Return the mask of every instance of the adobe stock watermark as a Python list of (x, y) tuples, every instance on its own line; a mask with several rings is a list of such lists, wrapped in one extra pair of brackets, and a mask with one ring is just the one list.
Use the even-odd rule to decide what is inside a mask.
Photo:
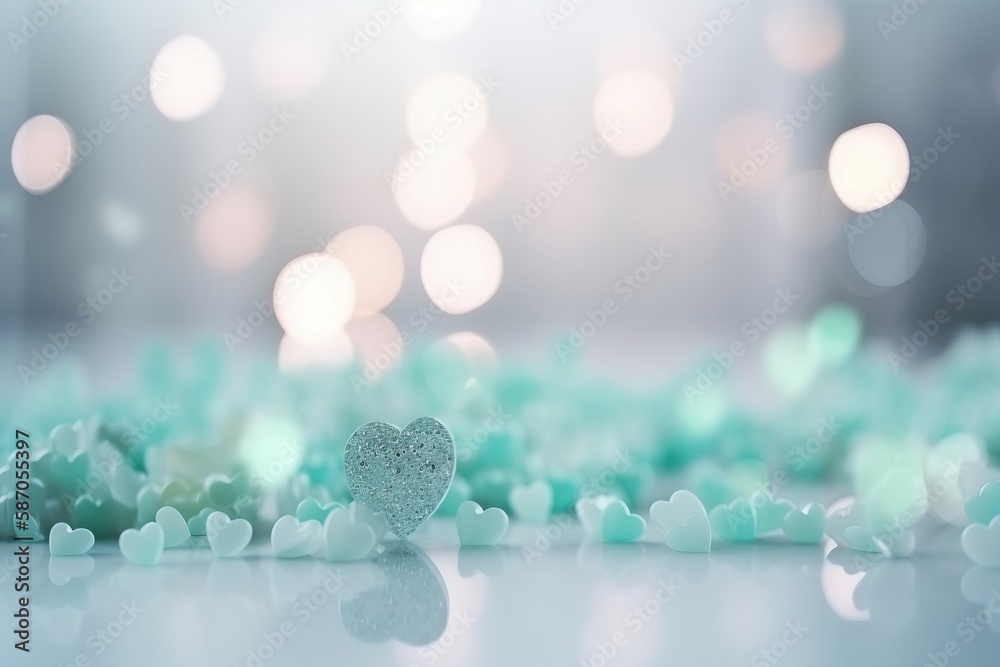
[(967, 645), (974, 641), (978, 635), (991, 626), (995, 617), (1000, 614), (1000, 590), (995, 588), (990, 591), (990, 597), (982, 608), (973, 616), (968, 616), (956, 625), (954, 634), (964, 642), (960, 643), (954, 639), (947, 641), (940, 651), (927, 652), (927, 660), (922, 667), (947, 667), (951, 664), (953, 659), (961, 654), (963, 644)]
[(746, 152), (747, 158), (731, 167), (728, 181), (717, 180), (716, 188), (721, 199), (725, 204), (735, 194), (746, 185), (795, 134), (799, 130), (834, 96), (834, 92), (828, 89), (825, 83), (811, 86), (808, 94), (802, 103), (778, 119), (773, 126), (775, 134), (766, 138), (757, 146), (748, 148)]
[[(559, 171), (552, 180), (542, 180), (540, 192), (525, 199), (525, 205), (522, 210), (511, 215), (511, 221), (518, 234), (523, 233), (524, 229), (538, 221), (544, 213), (575, 181), (574, 170), (569, 168)], [(606, 122), (600, 131), (598, 136), (581, 145), (571, 155), (569, 161), (577, 174), (585, 172), (596, 160), (608, 150), (609, 145), (614, 143), (628, 126), (622, 119), (616, 117)]]
[(784, 633), (769, 646), (757, 652), (751, 659), (750, 663), (751, 667), (769, 667), (777, 664), (780, 660), (788, 655), (790, 648), (796, 645), (810, 629), (800, 621), (786, 622)]
[(17, 366), (17, 371), (22, 383), (27, 386), (49, 367), (82, 331), (101, 314), (105, 312), (122, 292), (135, 280), (135, 276), (129, 273), (126, 267), (111, 271), (111, 277), (105, 286), (79, 303), (76, 312), (79, 318), (70, 320), (59, 330), (48, 334), (46, 343), (32, 349), (28, 361)]
[(557, 6), (553, 9), (546, 9), (544, 13), (545, 18), (551, 30), (555, 31), (559, 26), (567, 21), (576, 14), (579, 8), (588, 3), (589, 0), (560, 0)]
[(689, 406), (708, 391), (731, 370), (737, 360), (753, 345), (799, 300), (801, 295), (793, 293), (791, 287), (775, 290), (775, 298), (771, 305), (745, 322), (740, 329), (741, 338), (734, 339), (722, 352), (713, 353), (711, 362), (697, 370), (695, 382), (683, 384), (683, 391)]
[(60, 13), (63, 7), (69, 4), (72, 0), (39, 0), (35, 3), (39, 10), (24, 15), (21, 19), (17, 32), (12, 31), (8, 32), (7, 38), (15, 55)]
[(383, 8), (374, 10), (370, 12), (371, 19), (360, 26), (355, 27), (352, 38), (350, 42), (341, 41), (339, 47), (342, 54), (348, 64), (372, 44), (393, 21), (396, 16), (402, 11), (402, 0), (389, 0)]
[(620, 278), (613, 286), (615, 296), (605, 299), (596, 309), (586, 310), (583, 321), (570, 329), (566, 342), (560, 341), (556, 343), (556, 351), (563, 363), (582, 350), (587, 343), (598, 333), (619, 310), (620, 306), (629, 301), (663, 268), (672, 256), (670, 252), (665, 251), (662, 245), (649, 247), (645, 259), (637, 267)]
[[(618, 477), (624, 475), (637, 463), (638, 459), (631, 454), (630, 450), (618, 451), (603, 471), (590, 477), (581, 485), (580, 498), (595, 497), (615, 490), (614, 483)], [(567, 532), (575, 525), (573, 520), (566, 515), (558, 514), (547, 526), (535, 528), (534, 539), (530, 544), (521, 545), (521, 555), (528, 566), (541, 557), (563, 538)]]
[(65, 667), (89, 667), (96, 665), (105, 664), (103, 660), (99, 660), (120, 638), (128, 628), (132, 626), (146, 609), (139, 606), (136, 600), (129, 602), (122, 602), (117, 615), (100, 628), (99, 628), (85, 638), (85, 646), (91, 651), (82, 651)]
[[(423, 664), (430, 666), (435, 664), (455, 645), (458, 640), (469, 632), (477, 620), (469, 611), (465, 610), (454, 614), (449, 620), (443, 634), (434, 642), (419, 649), (419, 655)], [(412, 664), (408, 667), (420, 667)]]
[(656, 581), (658, 585), (653, 594), (641, 603), (636, 605), (623, 617), (620, 629), (613, 632), (606, 638), (595, 643), (593, 653), (578, 660), (579, 667), (607, 667), (632, 640), (642, 632), (682, 590), (683, 585), (672, 577)]
[(389, 187), (394, 193), (402, 183), (411, 176), (435, 154), (440, 147), (446, 144), (451, 136), (469, 120), (496, 91), (502, 85), (491, 75), (477, 77), (476, 86), (472, 92), (450, 105), (442, 114), (441, 124), (432, 129), (427, 135), (415, 143), (413, 147), (401, 156), (393, 171), (384, 171), (384, 177)]
[(264, 125), (254, 133), (249, 135), (236, 146), (237, 157), (227, 161), (220, 170), (209, 170), (208, 180), (203, 186), (193, 188), (191, 202), (178, 204), (180, 215), (186, 224), (191, 224), (201, 212), (231, 184), (235, 178), (241, 174), (246, 166), (255, 161), (264, 150), (273, 143), (280, 134), (286, 131), (295, 117), (286, 107), (272, 109), (272, 114)]
[(995, 254), (988, 258), (983, 256), (976, 272), (966, 280), (947, 292), (944, 299), (951, 308), (937, 308), (931, 316), (917, 321), (917, 326), (911, 333), (900, 338), (900, 345), (897, 349), (887, 352), (887, 360), (892, 370), (898, 373), (901, 367), (908, 364), (939, 334), (943, 327), (951, 322), (953, 314), (959, 312), (982, 291), (985, 286), (1000, 272), (1000, 265)]
[(312, 617), (333, 600), (337, 598), (343, 588), (350, 579), (339, 567), (328, 572), (320, 585), (310, 592), (299, 597), (290, 607), (290, 612), (296, 623), (289, 620), (282, 621), (270, 631), (262, 633), (257, 641), (247, 649), (245, 656), (235, 667), (261, 667), (272, 659), (295, 635), (298, 629), (305, 625)]
[(128, 119), (146, 100), (150, 99), (151, 91), (156, 89), (167, 77), (166, 73), (154, 67), (149, 70), (140, 83), (115, 98), (110, 104), (109, 109), (110, 113), (99, 120), (91, 126), (83, 129), (70, 152), (66, 163), (55, 162), (53, 166), (62, 173), (76, 167), (86, 158), (93, 154), (104, 141), (119, 128), (121, 123)]
[(849, 219), (843, 226), (848, 242), (853, 243), (856, 238), (868, 231), (885, 212), (887, 206), (895, 200), (904, 185), (908, 186), (917, 182), (942, 156), (963, 137), (950, 126), (937, 128), (935, 137), (929, 145), (921, 151), (915, 153), (910, 156), (910, 170), (905, 184), (897, 180), (890, 184), (889, 188), (875, 194), (870, 206), (872, 210)]
[(498, 405), (488, 409), (485, 419), (482, 420), (481, 425), (474, 429), (471, 434), (466, 435), (456, 447), (458, 460), (466, 463), (473, 458), (492, 435), (498, 433), (509, 423), (511, 416), (504, 411), (503, 406)]
[(888, 41), (892, 35), (907, 25), (923, 6), (927, 4), (931, 0), (903, 0), (902, 2), (893, 4), (888, 18), (880, 18), (876, 23), (884, 42)]
[(715, 17), (702, 21), (702, 29), (687, 38), (683, 51), (674, 51), (673, 59), (678, 72), (682, 73), (696, 61), (702, 57), (706, 51), (712, 47), (727, 29), (737, 21), (739, 16), (751, 6), (753, 0), (730, 0), (735, 9), (728, 7), (722, 9)]

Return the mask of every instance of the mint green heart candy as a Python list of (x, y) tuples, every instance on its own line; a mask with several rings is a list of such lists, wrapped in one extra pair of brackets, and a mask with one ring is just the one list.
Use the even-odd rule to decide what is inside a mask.
[(545, 480), (538, 480), (526, 486), (518, 486), (511, 489), (508, 497), (508, 501), (514, 515), (519, 520), (527, 523), (538, 524), (543, 524), (547, 522), (552, 512), (554, 498), (551, 486)]
[(611, 542), (633, 542), (641, 539), (645, 531), (645, 521), (641, 516), (631, 513), (623, 501), (615, 499), (605, 508), (601, 519), (601, 536), (604, 541)]
[(882, 550), (870, 530), (862, 526), (853, 525), (847, 527), (844, 532), (846, 546), (853, 550), (874, 553), (881, 553)]
[(327, 518), (323, 526), (327, 560), (339, 562), (353, 561), (365, 558), (374, 548), (377, 542), (376, 536), (371, 526), (358, 518), (347, 509), (334, 509)]
[(469, 500), (461, 504), (456, 515), (456, 523), (459, 540), (462, 546), (487, 546), (496, 544), (504, 535), (508, 529), (509, 521), (507, 514), (501, 509), (495, 507), (484, 510), (474, 501)]
[(757, 536), (757, 522), (756, 511), (752, 503), (748, 499), (740, 497), (734, 500), (727, 505), (720, 505), (712, 509), (709, 515), (712, 533), (730, 542), (752, 542)]
[(708, 553), (711, 549), (712, 532), (709, 520), (703, 509), (701, 513), (692, 513), (682, 525), (677, 525), (668, 529), (665, 534), (665, 541), (668, 547), (675, 551), (693, 553)]
[(826, 529), (826, 511), (823, 505), (818, 503), (810, 503), (801, 510), (794, 510), (786, 514), (783, 521), (783, 531), (787, 538), (793, 542), (803, 544), (817, 544), (821, 542)]
[(966, 513), (971, 520), (979, 524), (989, 525), (993, 518), (1000, 516), (1000, 481), (994, 480), (986, 483), (978, 494), (966, 498), (964, 505)]
[(215, 510), (212, 508), (203, 508), (199, 513), (189, 519), (187, 523), (191, 536), (207, 536), (207, 522), (208, 518)]
[(300, 522), (311, 520), (317, 521), (321, 526), (325, 521), (327, 517), (334, 509), (343, 508), (343, 504), (336, 502), (331, 502), (321, 506), (315, 499), (307, 498), (299, 503), (296, 508), (294, 516)]
[(54, 525), (50, 531), (49, 540), (49, 548), (51, 556), (76, 556), (85, 554), (93, 547), (95, 540), (93, 533), (85, 528), (81, 528), (74, 530), (66, 523), (61, 522)]
[(171, 506), (167, 506), (158, 510), (155, 516), (155, 522), (161, 526), (164, 532), (164, 548), (171, 548), (179, 545), (186, 541), (191, 535), (191, 532), (183, 517), (178, 510)]
[(750, 500), (755, 509), (757, 520), (757, 535), (763, 535), (781, 529), (786, 515), (795, 509), (795, 504), (786, 499), (774, 499), (770, 493), (762, 490), (751, 495)]
[(244, 519), (231, 520), (224, 512), (217, 511), (208, 516), (206, 523), (206, 532), (210, 548), (216, 557), (223, 558), (234, 557), (244, 550), (251, 540), (253, 531), (250, 523)]
[(295, 516), (285, 515), (278, 519), (272, 528), (271, 537), (272, 549), (276, 558), (295, 558), (310, 555), (322, 548), (324, 539), (322, 524), (312, 518), (300, 522)]
[(119, 548), (124, 557), (130, 561), (142, 565), (157, 565), (162, 555), (164, 547), (164, 535), (162, 527), (155, 522), (146, 524), (140, 530), (130, 529), (123, 532), (119, 538)]

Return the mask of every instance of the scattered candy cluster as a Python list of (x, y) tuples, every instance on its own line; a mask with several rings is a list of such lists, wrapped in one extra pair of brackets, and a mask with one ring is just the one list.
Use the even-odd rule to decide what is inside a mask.
[[(345, 471), (345, 445), (358, 425), (374, 420), (405, 424), (418, 414), (436, 415), (454, 435), (456, 475), (436, 513), (455, 518), (462, 544), (491, 544), (504, 536), (510, 511), (518, 521), (542, 523), (552, 515), (576, 512), (586, 529), (608, 541), (635, 541), (646, 535), (645, 521), (631, 510), (651, 501), (651, 482), (663, 473), (681, 476), (685, 491), (651, 505), (649, 519), (672, 549), (707, 552), (714, 538), (740, 542), (781, 531), (794, 542), (818, 542), (824, 534), (854, 550), (904, 557), (915, 549), (914, 527), (926, 518), (965, 527), (962, 546), (978, 564), (1000, 564), (1000, 473), (989, 465), (1000, 453), (1000, 330), (966, 331), (940, 356), (909, 368), (890, 362), (896, 351), (876, 343), (859, 349), (860, 325), (854, 312), (835, 305), (820, 312), (807, 325), (783, 328), (762, 343), (763, 387), (784, 398), (763, 415), (742, 404), (718, 354), (661, 384), (618, 386), (576, 364), (505, 366), (444, 344), (411, 351), (384, 372), (367, 365), (281, 373), (268, 362), (236, 367), (222, 345), (202, 344), (186, 363), (161, 346), (146, 352), (137, 383), (124, 395), (97, 399), (75, 366), (53, 367), (12, 404), (8, 426), (35, 433), (30, 458), (30, 521), (17, 525), (15, 451), (0, 472), (0, 537), (49, 535), (56, 552), (85, 552), (92, 539), (119, 539), (123, 554), (138, 562), (154, 562), (163, 549), (203, 535), (218, 557), (239, 554), (254, 534), (270, 534), (277, 557), (323, 553), (330, 559), (351, 559), (370, 552), (386, 530), (383, 520), (355, 502)], [(855, 502), (844, 507), (809, 504), (799, 510), (785, 498), (785, 488), (820, 482), (849, 489)]]

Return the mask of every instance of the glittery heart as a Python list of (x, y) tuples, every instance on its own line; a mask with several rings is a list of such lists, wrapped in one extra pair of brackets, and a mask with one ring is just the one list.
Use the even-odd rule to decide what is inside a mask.
[(49, 537), (49, 548), (52, 556), (75, 556), (85, 554), (93, 547), (95, 540), (93, 533), (83, 528), (72, 530), (67, 523), (57, 523), (52, 527)]
[(183, 517), (178, 510), (170, 506), (166, 506), (158, 510), (155, 516), (155, 522), (163, 528), (164, 534), (164, 547), (169, 548), (177, 546), (183, 543), (191, 536), (191, 532)]
[(601, 520), (601, 536), (604, 541), (611, 542), (633, 542), (642, 538), (645, 530), (645, 522), (641, 516), (630, 513), (625, 503), (616, 499), (610, 503), (604, 511)]
[(119, 547), (124, 557), (130, 561), (143, 565), (156, 565), (163, 554), (164, 536), (162, 527), (156, 523), (148, 523), (140, 530), (130, 529), (123, 532), (119, 538)]
[(344, 457), (345, 472), (350, 490), (355, 499), (374, 512), (383, 513), (393, 533), (402, 538), (408, 536), (434, 512), (445, 497), (455, 473), (456, 451), (452, 435), (440, 421), (430, 417), (422, 417), (413, 421), (402, 430), (382, 422), (370, 422), (357, 429), (347, 442)]
[(351, 599), (340, 602), (340, 615), (346, 629), (350, 635), (370, 643), (383, 642), (395, 638), (402, 643), (412, 646), (421, 646), (430, 644), (442, 636), (448, 627), (449, 601), (447, 589), (439, 571), (424, 553), (408, 542), (397, 542), (371, 562), (384, 574), (385, 585), (362, 593)]
[(271, 536), (271, 543), (275, 557), (282, 558), (294, 558), (313, 554), (320, 549), (323, 543), (323, 527), (318, 521), (311, 519), (300, 521), (294, 516), (287, 515), (280, 518), (273, 526)]
[(783, 520), (783, 531), (790, 541), (802, 544), (817, 544), (821, 542), (826, 528), (826, 511), (823, 505), (818, 503), (810, 503), (801, 510), (792, 511), (786, 514)]
[(501, 539), (508, 529), (509, 520), (505, 512), (499, 508), (490, 508), (484, 511), (478, 504), (470, 500), (463, 503), (459, 508), (456, 515), (456, 525), (461, 546), (484, 546), (493, 545)]
[(509, 504), (516, 518), (526, 523), (543, 524), (547, 522), (552, 512), (553, 506), (553, 492), (551, 487), (545, 480), (538, 480), (527, 486), (520, 486), (512, 488), (509, 494)]
[(994, 480), (986, 483), (978, 494), (968, 497), (965, 501), (964, 505), (966, 513), (972, 521), (988, 526), (994, 517), (1000, 516), (1000, 481)]

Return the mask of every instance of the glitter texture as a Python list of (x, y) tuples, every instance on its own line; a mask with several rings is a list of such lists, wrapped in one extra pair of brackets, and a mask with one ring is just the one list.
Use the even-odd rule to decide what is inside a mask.
[(455, 473), (456, 453), (453, 438), (443, 423), (431, 417), (422, 417), (413, 421), (402, 431), (392, 425), (381, 422), (370, 422), (358, 428), (348, 441), (344, 455), (344, 465), (349, 487), (354, 498), (374, 512), (382, 513), (393, 533), (402, 538), (408, 536), (435, 511), (447, 493)]
[(383, 642), (394, 638), (405, 644), (416, 646), (426, 645), (438, 639), (446, 631), (449, 612), (449, 606), (447, 590), (439, 572), (430, 560), (420, 551), (405, 541), (390, 547), (373, 562), (385, 576), (386, 586), (365, 592), (352, 599), (341, 602), (340, 611), (345, 628), (353, 636), (368, 642)]

